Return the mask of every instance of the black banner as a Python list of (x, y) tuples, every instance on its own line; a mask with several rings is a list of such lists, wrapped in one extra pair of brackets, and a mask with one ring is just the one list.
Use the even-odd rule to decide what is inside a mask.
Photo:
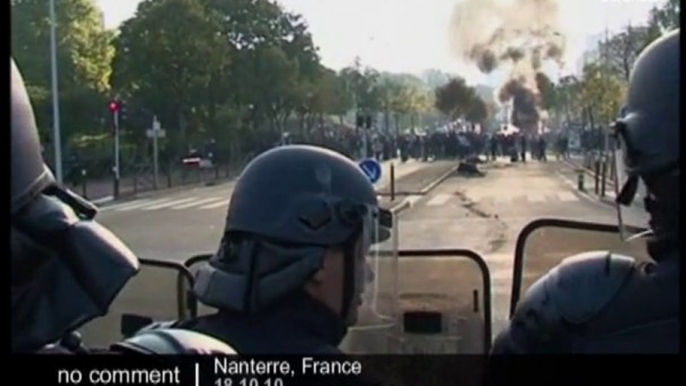
[(399, 356), (305, 356), (255, 357), (233, 356), (222, 357), (208, 356), (177, 356), (173, 357), (113, 355), (58, 355), (26, 356), (12, 355), (5, 379), (10, 382), (19, 378), (24, 385), (94, 385), (113, 386), (136, 385), (241, 386), (345, 385), (376, 385), (380, 386), (425, 385), (561, 385), (571, 384), (576, 385), (655, 384), (678, 375), (677, 357), (599, 356), (496, 357), (490, 359), (480, 356), (415, 355)]

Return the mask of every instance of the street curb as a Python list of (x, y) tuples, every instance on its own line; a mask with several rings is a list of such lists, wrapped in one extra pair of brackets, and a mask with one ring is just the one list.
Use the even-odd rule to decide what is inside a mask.
[[(591, 191), (592, 189), (586, 192), (587, 195), (594, 198), (596, 201), (606, 205), (614, 207), (615, 205), (614, 200), (606, 195), (604, 197)], [(581, 169), (587, 174), (594, 179), (594, 173), (587, 168), (566, 160), (561, 161), (571, 168), (577, 169)], [(639, 199), (638, 201), (631, 205), (636, 205), (639, 209), (645, 210), (645, 206), (644, 206)], [(615, 184), (612, 180), (607, 180), (606, 183), (613, 191), (615, 188)], [(641, 197), (639, 194), (635, 197)]]
[(98, 205), (104, 204), (115, 200), (113, 196), (106, 196), (104, 197), (98, 199), (92, 200), (91, 201), (92, 203)]
[[(569, 167), (576, 170), (580, 169), (584, 171), (587, 175), (593, 178), (595, 178), (595, 172), (585, 167), (570, 161), (564, 160), (561, 161), (566, 164)], [(606, 179), (606, 184), (614, 188), (614, 183), (611, 179)]]
[[(137, 193), (120, 197), (121, 198), (115, 200), (113, 196), (109, 196), (94, 200), (89, 200), (96, 205), (107, 204), (111, 204), (149, 197), (161, 194), (174, 193), (182, 190), (203, 187), (214, 187), (223, 183), (229, 182), (236, 179), (235, 177), (230, 177), (228, 178), (222, 178), (218, 180), (212, 180), (213, 185), (207, 185), (210, 181), (194, 183), (155, 190), (151, 190)], [(106, 207), (108, 205), (102, 205), (102, 207)]]
[[(456, 171), (460, 164), (458, 164), (432, 182), (422, 189), (420, 191), (418, 195), (425, 195), (432, 190), (438, 185), (444, 181), (452, 174)], [(413, 197), (411, 194), (398, 204), (390, 208), (390, 211), (395, 214), (399, 213), (403, 211), (412, 207), (411, 201)]]
[(420, 190), (419, 195), (425, 195), (430, 191), (434, 189), (434, 188), (445, 180), (459, 168), (459, 162), (458, 165), (456, 165), (449, 170), (424, 188)]

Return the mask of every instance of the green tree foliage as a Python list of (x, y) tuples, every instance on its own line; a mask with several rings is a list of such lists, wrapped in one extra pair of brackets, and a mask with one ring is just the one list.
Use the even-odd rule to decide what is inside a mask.
[[(57, 58), (59, 89), (60, 117), (64, 138), (105, 132), (106, 102), (110, 86), (111, 61), (115, 51), (111, 45), (112, 33), (104, 29), (101, 22), (103, 16), (93, 0), (62, 0), (56, 8), (57, 29)], [(42, 137), (46, 139), (50, 138), (49, 129), (52, 125), (50, 39), (50, 22), (48, 1), (40, 0), (11, 0), (11, 35), (12, 55), (21, 69), (36, 111), (37, 120)]]
[(472, 123), (486, 126), (488, 120), (494, 113), (492, 105), (489, 109), (489, 104), (482, 98), (474, 87), (467, 85), (464, 79), (459, 77), (451, 79), (445, 86), (435, 88), (435, 99), (434, 104), (436, 109), (440, 111), (445, 116), (453, 120), (463, 118)]
[(655, 28), (660, 34), (680, 27), (680, 0), (669, 0), (661, 7), (654, 7), (651, 11), (649, 26)]
[(123, 23), (116, 44), (117, 56), (114, 62), (113, 82), (118, 91), (131, 96), (138, 103), (131, 108), (144, 108), (147, 112), (148, 122), (137, 122), (143, 124), (150, 122), (154, 113), (162, 118), (172, 135), (182, 143), (187, 143), (187, 124), (192, 121), (191, 131), (198, 131), (197, 123), (202, 121), (203, 104), (214, 74), (225, 72), (229, 59), (225, 50), (221, 50), (222, 41), (217, 34), (218, 26), (209, 15), (205, 7), (196, 0), (147, 0), (140, 3), (135, 17)]
[(626, 90), (626, 85), (619, 76), (611, 72), (599, 62), (587, 64), (584, 68), (583, 79), (578, 90), (579, 96), (582, 102), (582, 106), (588, 110), (592, 115), (594, 126), (605, 126), (616, 117), (623, 100)]

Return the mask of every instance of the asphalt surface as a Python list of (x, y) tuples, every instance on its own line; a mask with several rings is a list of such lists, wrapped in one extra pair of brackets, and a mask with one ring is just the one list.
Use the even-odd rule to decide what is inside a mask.
[[(551, 217), (615, 224), (617, 216), (614, 207), (593, 195), (576, 191), (576, 174), (569, 165), (556, 161), (511, 164), (502, 160), (478, 167), (486, 173), (484, 177), (465, 177), (453, 172), (458, 163), (451, 161), (394, 163), (397, 196), (390, 202), (390, 163), (384, 163), (384, 174), (377, 187), (383, 205), (390, 208), (411, 205), (398, 215), (398, 243), (401, 249), (435, 249), (470, 250), (483, 257), (489, 269), (493, 315), (493, 334), (506, 322), (511, 290), (515, 241), (522, 228), (536, 218)], [(388, 275), (392, 267), (383, 259), (376, 260), (377, 280), (369, 290), (365, 305), (361, 312), (361, 323), (392, 331), (383, 326), (384, 316), (411, 310), (443, 312), (441, 337), (406, 336), (394, 343), (399, 347), (387, 347), (392, 343), (378, 341), (379, 334), (368, 329), (351, 334), (346, 346), (355, 351), (392, 350), (417, 353), (419, 344), (434, 352), (473, 352), (482, 350), (484, 287), (481, 268), (462, 253), (445, 252), (432, 257), (402, 257), (397, 268), (398, 276)], [(214, 252), (219, 242), (234, 181), (218, 185), (170, 192), (113, 204), (102, 208), (98, 220), (114, 232), (141, 257), (181, 262), (193, 255)], [(121, 313), (145, 314), (162, 320), (173, 316), (177, 307), (172, 301), (176, 293), (176, 277), (172, 271), (144, 268), (112, 306), (111, 315), (98, 320), (82, 331), (86, 341), (101, 344), (119, 338), (118, 327)], [(533, 233), (526, 247), (525, 287), (564, 257), (587, 250), (613, 248), (630, 253), (641, 246), (625, 247), (614, 234), (601, 237), (580, 231), (555, 231), (548, 229)], [(632, 207), (624, 217), (639, 225), (644, 219), (640, 207)], [(391, 241), (379, 246), (383, 251), (391, 248)], [(398, 289), (398, 303), (394, 302), (396, 284)]]
[[(567, 165), (556, 161), (519, 163), (513, 164), (502, 161), (481, 167), (486, 175), (482, 177), (463, 177), (455, 173), (428, 194), (411, 197), (412, 207), (399, 215), (399, 245), (401, 249), (468, 249), (481, 255), (486, 262), (490, 271), (494, 334), (500, 330), (507, 320), (512, 286), (515, 244), (520, 231), (533, 220), (548, 217), (609, 224), (616, 224), (617, 218), (616, 209), (607, 200), (576, 190), (576, 173)], [(483, 297), (484, 289), (477, 266), (461, 253), (448, 253), (452, 258), (438, 255), (428, 261), (425, 257), (400, 261), (398, 285), (400, 292), (401, 311), (413, 309), (440, 309), (446, 314), (448, 323), (471, 322), (467, 333), (457, 334), (458, 339), (471, 341), (466, 346), (473, 348), (478, 346), (473, 334), (475, 321), (484, 316), (482, 310), (475, 311), (475, 290)], [(643, 251), (640, 243), (626, 244), (614, 233), (600, 235), (585, 231), (557, 230), (548, 228), (534, 233), (529, 237), (525, 247), (524, 289), (564, 258), (584, 251), (609, 249), (634, 255)], [(645, 224), (646, 217), (642, 213), (639, 205), (625, 211), (625, 219), (636, 225)], [(424, 278), (425, 287), (419, 292), (425, 301), (419, 305), (404, 306), (410, 299), (418, 297), (416, 281), (418, 277)], [(445, 303), (446, 293), (450, 293), (450, 302)], [(392, 246), (388, 243), (381, 247), (387, 249)]]

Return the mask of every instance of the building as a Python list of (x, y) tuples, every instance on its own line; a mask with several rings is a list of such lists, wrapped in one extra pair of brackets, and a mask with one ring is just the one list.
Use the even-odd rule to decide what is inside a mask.
[(599, 33), (590, 35), (586, 38), (585, 49), (582, 55), (577, 61), (576, 66), (576, 70), (577, 74), (582, 74), (585, 65), (600, 58), (600, 51), (599, 49), (600, 43), (605, 37), (605, 33)]

